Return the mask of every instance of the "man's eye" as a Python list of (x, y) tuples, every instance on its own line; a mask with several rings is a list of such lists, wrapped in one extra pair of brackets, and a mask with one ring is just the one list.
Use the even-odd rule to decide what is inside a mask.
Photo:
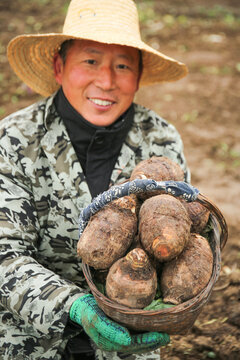
[(84, 61), (87, 62), (85, 63), (92, 65), (96, 64), (96, 60), (92, 59), (88, 59)]
[(118, 67), (120, 69), (129, 69), (129, 67), (127, 65), (123, 64), (119, 64)]

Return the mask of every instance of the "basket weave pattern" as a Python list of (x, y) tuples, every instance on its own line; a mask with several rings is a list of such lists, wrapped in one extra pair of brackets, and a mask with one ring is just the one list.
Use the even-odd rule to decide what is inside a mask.
[(193, 325), (204, 305), (208, 302), (210, 295), (219, 275), (221, 267), (221, 251), (226, 243), (228, 234), (226, 222), (223, 216), (218, 208), (202, 194), (198, 194), (197, 201), (210, 210), (210, 222), (212, 229), (209, 241), (213, 255), (213, 268), (210, 280), (206, 287), (196, 296), (185, 302), (176, 306), (155, 311), (151, 310), (149, 311), (129, 308), (119, 304), (109, 299), (100, 292), (94, 283), (90, 268), (86, 263), (82, 265), (84, 275), (92, 293), (94, 296), (99, 306), (109, 317), (130, 329), (141, 331), (154, 331), (165, 332), (171, 335), (176, 334), (185, 334)]

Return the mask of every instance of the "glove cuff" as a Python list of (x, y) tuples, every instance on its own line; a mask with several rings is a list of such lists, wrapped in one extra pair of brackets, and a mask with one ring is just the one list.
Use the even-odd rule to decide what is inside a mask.
[(69, 312), (69, 316), (71, 320), (79, 324), (80, 325), (82, 325), (81, 318), (82, 312), (82, 308), (86, 303), (86, 299), (94, 296), (90, 295), (92, 294), (87, 294), (75, 300), (72, 305)]

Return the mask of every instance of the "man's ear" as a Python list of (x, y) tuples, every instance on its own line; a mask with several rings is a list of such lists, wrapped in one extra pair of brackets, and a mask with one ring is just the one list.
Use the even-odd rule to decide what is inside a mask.
[(62, 78), (63, 68), (64, 66), (63, 61), (60, 55), (57, 53), (56, 55), (55, 53), (53, 60), (53, 64), (55, 79), (60, 86), (62, 83)]

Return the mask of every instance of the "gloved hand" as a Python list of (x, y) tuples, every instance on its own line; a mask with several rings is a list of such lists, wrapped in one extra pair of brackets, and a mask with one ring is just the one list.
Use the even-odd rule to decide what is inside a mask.
[(130, 353), (140, 353), (148, 351), (152, 351), (164, 345), (168, 344), (170, 340), (169, 335), (165, 334), (166, 333), (151, 332), (131, 336), (128, 330), (124, 327), (108, 318), (98, 306), (92, 294), (87, 294), (75, 300), (70, 309), (70, 319), (83, 327), (84, 330), (100, 349), (107, 351), (116, 351)]

